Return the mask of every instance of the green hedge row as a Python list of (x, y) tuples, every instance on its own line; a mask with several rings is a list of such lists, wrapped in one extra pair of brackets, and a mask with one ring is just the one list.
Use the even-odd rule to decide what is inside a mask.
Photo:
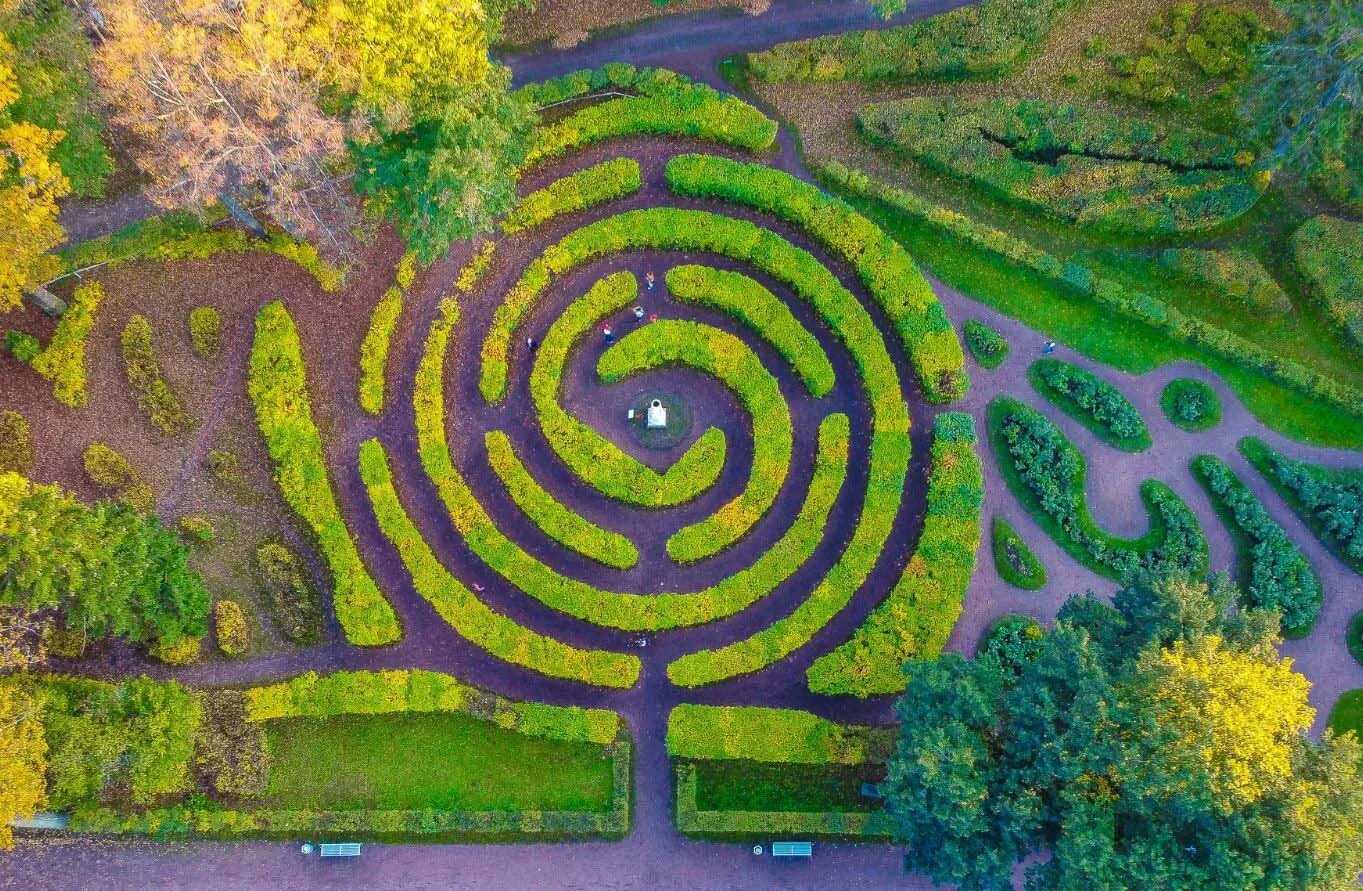
[(697, 805), (698, 779), (694, 764), (678, 764), (676, 768), (676, 811), (677, 829), (684, 834), (706, 837), (733, 836), (769, 841), (773, 836), (826, 836), (884, 841), (894, 838), (894, 829), (890, 817), (884, 812), (811, 812), (701, 811)]
[(519, 459), (510, 440), (503, 431), (493, 430), (484, 435), (490, 465), (515, 504), (545, 534), (569, 549), (609, 566), (627, 570), (638, 562), (638, 550), (628, 538), (595, 525), (559, 501), (543, 488)]
[(1151, 517), (1150, 530), (1144, 536), (1129, 540), (1113, 536), (1098, 528), (1089, 512), (1084, 492), (1086, 464), (1082, 455), (1049, 419), (1015, 399), (997, 397), (988, 407), (989, 433), (1000, 468), (1017, 498), (1060, 545), (1080, 562), (1100, 574), (1117, 580), (1139, 570), (1199, 577), (1207, 571), (1207, 545), (1193, 513), (1172, 489), (1151, 479), (1141, 486), (1141, 496)]
[[(599, 281), (554, 321), (534, 359), (529, 385), (531, 396), (544, 436), (560, 460), (581, 479), (609, 498), (653, 508), (671, 507), (694, 500), (713, 485), (723, 469), (727, 453), (727, 438), (720, 428), (710, 428), (666, 471), (662, 474), (625, 452), (616, 444), (563, 409), (559, 401), (563, 372), (573, 347), (605, 317), (630, 305), (637, 297), (637, 282), (631, 273), (621, 271)], [(493, 338), (491, 333), (484, 345), (485, 357)], [(489, 365), (485, 359), (485, 381)]]
[(992, 550), (996, 569), (1001, 578), (1010, 585), (1025, 590), (1039, 590), (1046, 585), (1047, 573), (1044, 566), (1008, 521), (1003, 516), (995, 516), (992, 527)]
[(966, 344), (972, 355), (980, 366), (986, 369), (995, 369), (1005, 361), (1009, 353), (1009, 344), (1002, 335), (987, 325), (976, 320), (966, 320), (963, 324), (962, 329)]
[(616, 741), (621, 727), (619, 715), (612, 711), (511, 700), (463, 682), (452, 676), (424, 670), (390, 670), (386, 671), (343, 671), (324, 676), (309, 672), (281, 682), (246, 689), (248, 719), (257, 722), (299, 717), (324, 718), (338, 715), (439, 712), (459, 712), (487, 720), (506, 730), (543, 738), (607, 745)]
[(275, 301), (264, 306), (258, 315), (248, 374), (248, 392), (254, 404), (257, 422), (275, 466), (275, 477), (284, 498), (313, 532), (331, 572), (334, 584), (333, 607), (348, 641), (356, 645), (371, 646), (395, 642), (402, 636), (399, 620), (366, 569), (341, 514), (328, 477), (321, 438), (312, 417), (306, 383), (306, 371), (296, 326), (282, 303)]
[(1162, 410), (1171, 422), (1183, 429), (1194, 432), (1204, 431), (1215, 427), (1221, 421), (1221, 404), (1216, 392), (1209, 386), (1201, 381), (1189, 378), (1179, 378), (1171, 381), (1162, 391), (1160, 401)]
[(1161, 252), (1159, 264), (1184, 279), (1229, 299), (1243, 308), (1255, 313), (1277, 317), (1292, 311), (1291, 300), (1279, 284), (1268, 272), (1253, 253), (1243, 249), (1213, 250), (1171, 248)]
[(1170, 337), (1260, 373), (1311, 398), (1320, 400), (1363, 417), (1363, 392), (1333, 379), (1213, 324), (1187, 314), (1144, 292), (1130, 292), (1117, 281), (1101, 276), (1082, 264), (1064, 261), (1050, 253), (1005, 232), (978, 223), (961, 214), (933, 204), (915, 194), (881, 183), (833, 161), (820, 167), (821, 176), (836, 187), (867, 199), (873, 199), (942, 231), (970, 247), (992, 254), (1033, 272), (1067, 290), (1087, 297), (1109, 310), (1155, 328)]
[(188, 315), (188, 326), (192, 345), (196, 353), (203, 359), (216, 359), (222, 352), (222, 318), (218, 310), (210, 305), (192, 308)]
[(679, 704), (669, 713), (666, 742), (670, 757), (700, 760), (748, 760), (760, 762), (851, 765), (886, 762), (895, 748), (896, 728), (837, 724), (805, 711), (762, 707)]
[(1204, 453), (1191, 462), (1192, 471), (1208, 491), (1217, 510), (1236, 538), (1242, 569), (1240, 581), (1248, 604), (1253, 607), (1277, 610), (1281, 615), (1284, 636), (1300, 639), (1309, 634), (1318, 619), (1323, 597), (1322, 585), (1310, 564), (1284, 531), (1268, 514), (1259, 500), (1222, 460)]
[(87, 377), (86, 340), (93, 327), (96, 312), (105, 295), (102, 286), (97, 282), (91, 282), (76, 289), (68, 309), (60, 318), (48, 346), (31, 359), (30, 365), (43, 377), (52, 381), (55, 399), (70, 407), (85, 407), (88, 402), (86, 387)]
[(598, 650), (583, 650), (536, 633), (488, 607), (477, 596), (445, 569), (405, 510), (393, 485), (386, 455), (379, 441), (371, 439), (362, 444), (360, 451), (360, 471), (380, 528), (399, 554), (416, 589), (459, 634), (478, 647), (503, 660), (554, 677), (559, 677), (599, 686), (629, 688), (637, 681), (640, 669), (639, 659), (631, 655)]
[(403, 307), (403, 290), (395, 285), (387, 290), (373, 309), (366, 335), (362, 343), (359, 364), (358, 400), (362, 408), (370, 414), (377, 415), (382, 412), (385, 402), (386, 372), (390, 344)]
[(845, 80), (942, 80), (995, 77), (1018, 65), (1031, 48), (1038, 44), (1079, 0), (984, 0), (984, 2), (893, 28), (851, 32), (779, 44), (767, 50), (746, 55), (749, 70), (760, 80), (776, 83), (791, 80), (823, 82)]
[(794, 316), (790, 309), (761, 284), (743, 274), (704, 266), (687, 264), (672, 267), (665, 273), (669, 295), (678, 301), (710, 307), (740, 320), (771, 344), (792, 366), (812, 396), (821, 398), (829, 393), (835, 385), (835, 372), (826, 354), (816, 338)]
[[(960, 342), (930, 285), (901, 245), (844, 202), (780, 170), (704, 155), (679, 155), (668, 161), (666, 178), (673, 191), (682, 196), (720, 199), (756, 208), (802, 228), (838, 257), (853, 265), (872, 298), (889, 317), (904, 346), (928, 400), (947, 403), (964, 395), (969, 385)], [(824, 318), (837, 331), (842, 320), (836, 316)]]
[(896, 585), (847, 642), (815, 661), (807, 671), (808, 688), (815, 693), (866, 696), (899, 693), (905, 685), (904, 665), (912, 660), (936, 657), (946, 643), (960, 612), (975, 566), (975, 557), (980, 541), (980, 511), (983, 499), (982, 465), (976, 449), (977, 436), (973, 417), (963, 413), (942, 413), (935, 418), (926, 515), (921, 536)]
[(525, 196), (501, 223), (503, 233), (513, 234), (533, 228), (557, 217), (585, 209), (638, 192), (642, 183), (639, 163), (631, 158), (615, 158), (573, 173)]
[(1363, 223), (1322, 216), (1305, 222), (1294, 234), (1291, 241), (1291, 251), (1296, 268), (1306, 283), (1308, 292), (1323, 306), (1329, 316), (1356, 348), (1363, 349)]
[(1053, 404), (1072, 417), (1101, 440), (1119, 449), (1130, 452), (1139, 452), (1151, 448), (1152, 440), (1140, 413), (1121, 392), (1097, 375), (1079, 366), (1056, 359), (1039, 359), (1030, 366), (1028, 376), (1036, 390)]
[(126, 377), (137, 397), (138, 405), (156, 427), (169, 436), (177, 436), (194, 428), (197, 423), (168, 384), (153, 350), (153, 332), (149, 322), (143, 315), (133, 314), (122, 331), (120, 344)]
[(716, 378), (735, 394), (750, 416), (755, 439), (748, 481), (742, 492), (704, 519), (681, 528), (668, 539), (667, 551), (674, 561), (683, 564), (696, 562), (721, 552), (741, 540), (768, 511), (787, 479), (794, 444), (790, 412), (778, 383), (754, 352), (737, 337), (714, 327), (690, 321), (663, 320), (637, 328), (601, 356), (597, 367), (599, 378), (608, 383), (616, 383), (636, 373), (674, 363), (686, 365)]
[(695, 137), (754, 151), (768, 150), (775, 142), (778, 125), (759, 110), (740, 99), (669, 71), (618, 65), (593, 71), (577, 72), (546, 83), (521, 89), (520, 95), (541, 106), (565, 102), (601, 90), (629, 91), (638, 95), (604, 99), (536, 129), (525, 163), (526, 167), (606, 139), (638, 134)]
[(1363, 574), (1363, 470), (1336, 470), (1290, 459), (1258, 440), (1248, 437), (1239, 444), (1240, 451), (1271, 483), (1324, 543), (1359, 574)]
[(857, 115), (857, 131), (866, 141), (918, 162), (935, 171), (966, 182), (1004, 202), (1084, 228), (1132, 234), (1183, 234), (1214, 228), (1242, 215), (1256, 203), (1269, 182), (1252, 171), (1253, 153), (1239, 153), (1234, 140), (1197, 129), (1158, 124), (1081, 107), (1024, 99), (974, 99), (947, 97), (918, 97), (863, 107)]

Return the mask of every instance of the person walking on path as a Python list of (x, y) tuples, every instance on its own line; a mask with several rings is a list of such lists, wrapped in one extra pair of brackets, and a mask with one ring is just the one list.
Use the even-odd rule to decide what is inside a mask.
[(1042, 351), (1043, 355), (1049, 355), (1055, 352), (1056, 346), (1056, 342), (1053, 341), (1049, 341), (1044, 344)]
[(646, 283), (647, 289), (651, 291), (654, 288), (655, 280), (654, 272), (650, 271), (646, 273)]
[(603, 324), (602, 329), (605, 342), (608, 345), (612, 344), (614, 340), (614, 334), (613, 330), (609, 324)]
[(633, 313), (636, 323), (642, 322), (646, 313), (642, 307), (636, 305), (633, 310)]
[(532, 337), (527, 337), (526, 340), (529, 352), (533, 354), (537, 350), (538, 342)]

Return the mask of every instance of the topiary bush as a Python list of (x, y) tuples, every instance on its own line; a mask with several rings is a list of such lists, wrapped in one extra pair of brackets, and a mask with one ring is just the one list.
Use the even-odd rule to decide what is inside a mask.
[(1087, 369), (1060, 360), (1039, 359), (1030, 366), (1028, 376), (1036, 390), (1105, 442), (1125, 451), (1138, 452), (1151, 448), (1152, 442), (1142, 417), (1132, 404), (1112, 385)]
[(987, 325), (976, 320), (966, 320), (963, 325), (963, 332), (967, 346), (978, 364), (985, 369), (995, 369), (1005, 361), (1009, 352), (1009, 344), (1003, 336)]
[(152, 343), (152, 330), (147, 318), (133, 314), (123, 330), (121, 338), (121, 349), (126, 377), (137, 397), (138, 405), (156, 427), (169, 436), (178, 436), (194, 428), (198, 424), (184, 407), (183, 402), (171, 389), (154, 354)]
[(1035, 659), (1040, 651), (1040, 643), (1045, 631), (1035, 618), (1023, 614), (1011, 613), (999, 617), (992, 622), (981, 639), (977, 648), (977, 658), (995, 659), (1003, 670), (1014, 676), (1020, 676), (1025, 665)]
[(196, 515), (189, 515), (180, 518), (177, 524), (182, 535), (192, 542), (205, 543), (215, 541), (216, 533), (211, 521), (207, 517)]
[(222, 347), (222, 322), (220, 313), (214, 307), (205, 306), (192, 309), (189, 314), (188, 321), (191, 343), (197, 354), (206, 359), (213, 359), (220, 355)]
[(107, 494), (139, 510), (150, 511), (155, 505), (155, 496), (131, 462), (121, 453), (104, 443), (97, 442), (89, 445), (83, 453), (83, 464), (86, 474), (93, 483)]
[(1218, 425), (1221, 419), (1221, 403), (1215, 391), (1203, 382), (1188, 378), (1179, 378), (1170, 382), (1162, 392), (1160, 402), (1163, 411), (1170, 421), (1183, 429), (1193, 432), (1206, 431)]
[(1005, 518), (996, 515), (992, 527), (992, 550), (996, 569), (1000, 577), (1009, 584), (1024, 590), (1039, 590), (1045, 586), (1047, 579), (1045, 567)]
[(245, 654), (250, 648), (250, 628), (243, 609), (239, 603), (233, 600), (224, 599), (216, 602), (214, 606), (214, 622), (219, 650), (226, 656), (233, 657)]
[(44, 350), (38, 338), (30, 334), (15, 330), (8, 330), (5, 334), (4, 342), (5, 348), (18, 361), (29, 364)]
[(1346, 642), (1351, 655), (1358, 664), (1363, 665), (1363, 610), (1353, 616), (1346, 632)]
[(33, 462), (33, 454), (30, 425), (21, 413), (10, 409), (0, 410), (0, 473), (10, 472), (27, 475), (32, 468)]

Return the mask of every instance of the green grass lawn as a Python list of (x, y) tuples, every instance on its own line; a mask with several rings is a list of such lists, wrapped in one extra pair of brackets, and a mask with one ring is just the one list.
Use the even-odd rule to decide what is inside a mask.
[(266, 724), (273, 760), (266, 794), (273, 806), (290, 809), (387, 809), (608, 811), (612, 788), (611, 762), (600, 745), (543, 739), (503, 730), (490, 722), (458, 713), (436, 714), (350, 715), (319, 719), (284, 719)]
[(1352, 730), (1363, 740), (1363, 689), (1356, 689), (1345, 692), (1341, 695), (1331, 710), (1328, 720), (1328, 727), (1338, 733)]
[(701, 810), (812, 812), (874, 811), (879, 809), (879, 803), (860, 795), (861, 782), (877, 782), (884, 778), (884, 765), (815, 765), (769, 764), (747, 761), (704, 760), (695, 762), (698, 780), (697, 807)]

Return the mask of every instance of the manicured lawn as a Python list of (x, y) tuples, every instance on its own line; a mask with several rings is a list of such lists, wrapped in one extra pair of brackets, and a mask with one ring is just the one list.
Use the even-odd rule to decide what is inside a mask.
[(1328, 727), (1338, 733), (1352, 730), (1363, 740), (1363, 689), (1354, 689), (1342, 694), (1332, 709), (1328, 719)]
[(573, 810), (607, 811), (612, 789), (611, 763), (600, 746), (543, 739), (504, 730), (487, 721), (461, 714), (409, 714), (401, 715), (350, 715), (321, 719), (284, 719), (266, 725), (273, 760), (267, 795), (277, 807), (303, 809)]
[(860, 796), (861, 782), (876, 782), (884, 778), (884, 765), (819, 765), (765, 764), (756, 762), (706, 760), (695, 762), (698, 773), (697, 807), (702, 810), (718, 810), (808, 812), (869, 811), (879, 810), (879, 802)]

